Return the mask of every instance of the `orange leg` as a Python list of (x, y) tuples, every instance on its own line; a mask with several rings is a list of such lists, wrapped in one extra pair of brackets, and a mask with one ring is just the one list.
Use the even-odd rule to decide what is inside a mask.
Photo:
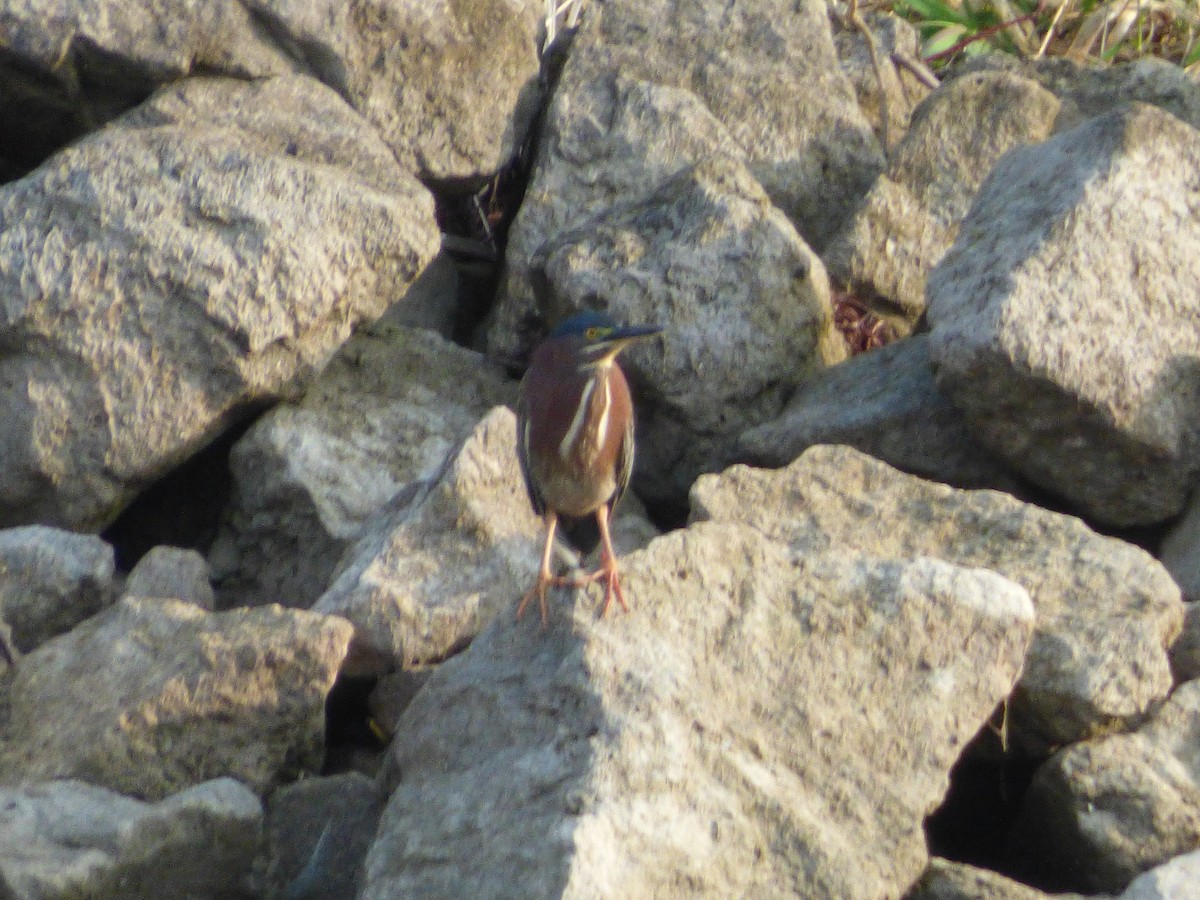
[(576, 584), (585, 585), (598, 580), (605, 580), (606, 587), (604, 604), (601, 610), (601, 618), (606, 614), (614, 595), (624, 611), (628, 612), (629, 608), (620, 585), (618, 563), (609, 532), (608, 516), (609, 510), (607, 505), (603, 505), (596, 510), (602, 545), (601, 566), (595, 572), (576, 580)]
[(525, 593), (517, 608), (516, 619), (520, 619), (527, 605), (535, 595), (538, 599), (543, 630), (548, 624), (547, 590), (552, 586), (576, 585), (576, 578), (555, 576), (551, 573), (550, 566), (557, 523), (557, 515), (551, 510), (547, 510), (544, 516), (547, 533), (540, 571), (533, 587)]

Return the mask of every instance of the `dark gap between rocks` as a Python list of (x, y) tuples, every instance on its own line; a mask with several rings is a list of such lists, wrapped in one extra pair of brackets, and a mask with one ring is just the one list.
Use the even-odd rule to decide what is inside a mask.
[(220, 519), (229, 498), (232, 483), (228, 463), (230, 450), (257, 418), (257, 414), (236, 424), (140, 494), (100, 536), (115, 548), (118, 569), (127, 573), (148, 552), (156, 546), (165, 545), (190, 549), (206, 554), (216, 535)]
[(387, 745), (383, 735), (373, 726), (369, 698), (378, 681), (375, 677), (338, 678), (326, 699), (325, 763), (320, 774), (330, 775), (353, 771), (374, 776)]
[(987, 724), (968, 746), (950, 773), (950, 785), (942, 804), (924, 822), (929, 854), (997, 872), (1020, 881), (1027, 881), (1028, 875), (1022, 862), (1013, 856), (1011, 836), (1013, 827), (1033, 777), (1045, 759), (1025, 759), (1003, 754), (997, 734)]

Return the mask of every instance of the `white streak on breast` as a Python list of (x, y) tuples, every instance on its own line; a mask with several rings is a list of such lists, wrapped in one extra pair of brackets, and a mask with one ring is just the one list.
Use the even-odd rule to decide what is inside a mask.
[(572, 447), (580, 432), (590, 404), (595, 385), (595, 379), (589, 379), (586, 388), (570, 425), (559, 447), (559, 455), (565, 461), (569, 461)]
[(598, 454), (605, 445), (612, 399), (609, 379), (606, 372), (602, 377), (604, 389), (603, 398), (603, 406), (600, 414), (594, 446), (594, 454)]

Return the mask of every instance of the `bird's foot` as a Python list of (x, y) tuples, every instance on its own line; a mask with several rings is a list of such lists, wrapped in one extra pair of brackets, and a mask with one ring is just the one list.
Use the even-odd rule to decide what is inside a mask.
[(521, 618), (528, 603), (536, 596), (538, 600), (542, 627), (544, 630), (548, 625), (547, 591), (552, 587), (569, 586), (577, 586), (578, 582), (577, 578), (570, 576), (556, 576), (541, 571), (535, 583), (523, 596), (517, 608), (516, 615), (517, 621)]
[(576, 586), (585, 586), (600, 580), (605, 581), (605, 599), (600, 613), (601, 619), (605, 616), (615, 595), (623, 611), (629, 612), (629, 608), (620, 584), (618, 567), (615, 557), (602, 558), (601, 568), (587, 575), (579, 576), (576, 580)]

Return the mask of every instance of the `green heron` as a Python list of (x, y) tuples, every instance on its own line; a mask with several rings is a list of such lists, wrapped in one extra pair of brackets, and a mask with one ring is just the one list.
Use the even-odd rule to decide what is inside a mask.
[[(518, 407), (518, 454), (532, 506), (543, 517), (547, 532), (540, 571), (533, 587), (524, 595), (517, 609), (518, 619), (533, 596), (538, 597), (543, 627), (547, 624), (546, 592), (550, 586), (582, 586), (601, 579), (606, 586), (602, 617), (615, 597), (625, 611), (629, 610), (619, 582), (618, 566), (609, 531), (610, 514), (630, 482), (634, 453), (634, 412), (626, 378), (614, 359), (629, 344), (660, 333), (661, 328), (650, 326), (620, 327), (604, 314), (583, 311), (558, 325), (534, 352), (521, 385)], [(552, 576), (550, 565), (555, 534), (560, 518), (578, 519), (595, 515), (601, 544), (601, 567), (590, 575)]]

